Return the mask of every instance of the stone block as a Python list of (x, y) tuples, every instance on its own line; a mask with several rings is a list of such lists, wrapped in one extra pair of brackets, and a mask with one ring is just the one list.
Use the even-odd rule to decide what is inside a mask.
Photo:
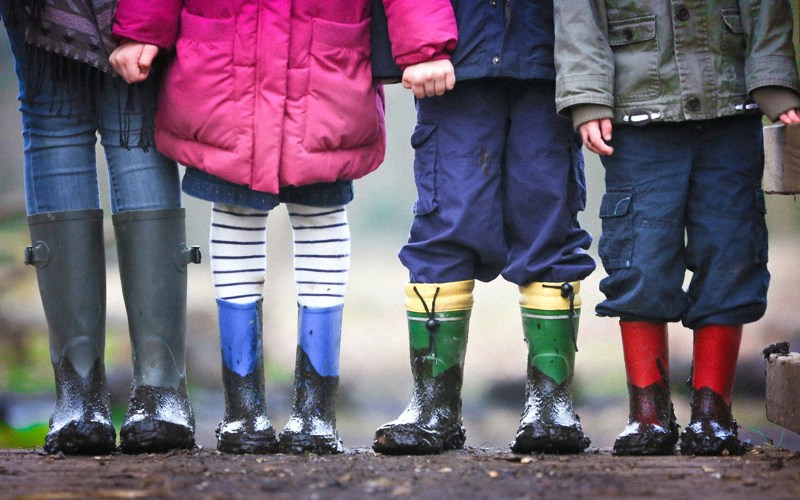
[(766, 414), (767, 420), (800, 434), (800, 353), (790, 353), (786, 355), (769, 354), (766, 360)]

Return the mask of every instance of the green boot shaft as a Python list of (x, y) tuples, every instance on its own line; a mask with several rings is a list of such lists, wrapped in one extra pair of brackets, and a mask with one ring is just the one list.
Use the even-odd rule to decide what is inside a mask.
[(120, 212), (112, 217), (115, 231), (123, 293), (127, 312), (133, 359), (134, 385), (178, 388), (185, 376), (185, 351), (187, 264), (200, 261), (199, 249), (185, 247), (185, 214), (182, 208)]

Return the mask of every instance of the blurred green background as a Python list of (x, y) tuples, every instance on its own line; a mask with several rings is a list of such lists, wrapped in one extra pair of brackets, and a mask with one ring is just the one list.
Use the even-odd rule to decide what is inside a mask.
[[(413, 98), (399, 86), (387, 87), (388, 154), (382, 168), (356, 183), (356, 199), (348, 208), (353, 240), (353, 261), (344, 320), (339, 408), (339, 430), (347, 447), (368, 447), (375, 429), (398, 414), (406, 404), (411, 390), (403, 289), (407, 276), (395, 253), (406, 240), (414, 195), (412, 153), (408, 140), (414, 125)], [(15, 75), (6, 37), (0, 35), (0, 448), (41, 446), (54, 396), (46, 327), (35, 281), (35, 271), (22, 265), (22, 251), (29, 242), (24, 214), (21, 140)], [(506, 446), (513, 438), (523, 404), (526, 349), (522, 334), (516, 287), (500, 280), (477, 284), (465, 372), (464, 409), (468, 446)], [(795, 291), (800, 272), (797, 262), (800, 215), (795, 196), (768, 196), (772, 283), (766, 318), (746, 327), (737, 376), (734, 410), (745, 438), (757, 443), (800, 450), (800, 436), (766, 421), (764, 406), (764, 363), (760, 350), (776, 341), (790, 341), (794, 351), (800, 350), (800, 299)], [(593, 316), (594, 305), (602, 299), (597, 287), (604, 274), (600, 267), (583, 285), (583, 307), (575, 385), (576, 406), (594, 446), (609, 448), (627, 420), (627, 397), (620, 341), (615, 320)], [(268, 227), (268, 275), (264, 307), (268, 402), (271, 420), (279, 430), (289, 416), (295, 348), (296, 309), (291, 254), (291, 233), (283, 207), (271, 214)], [(189, 388), (197, 416), (197, 443), (213, 449), (215, 442), (213, 431), (224, 410), (213, 290), (207, 261), (189, 268), (189, 309), (187, 345)], [(126, 318), (119, 285), (102, 150), (98, 149), (106, 222), (108, 278), (107, 368), (115, 415), (119, 423), (127, 402), (131, 370)], [(676, 325), (671, 326), (671, 373), (677, 418), (685, 426), (689, 415), (686, 384), (691, 364), (691, 333)], [(588, 206), (580, 221), (597, 239), (600, 229), (597, 211), (603, 191), (603, 170), (596, 156), (587, 152)], [(200, 245), (207, 257), (209, 204), (186, 197), (189, 243)]]

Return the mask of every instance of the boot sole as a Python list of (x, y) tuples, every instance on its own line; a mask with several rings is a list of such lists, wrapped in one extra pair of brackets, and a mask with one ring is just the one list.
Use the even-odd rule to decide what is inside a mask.
[(233, 454), (272, 454), (279, 451), (278, 444), (273, 428), (269, 427), (268, 429), (262, 432), (252, 432), (228, 433), (221, 435), (217, 434), (217, 450), (223, 452)]
[(338, 454), (344, 451), (343, 444), (337, 435), (311, 435), (295, 433), (290, 433), (283, 431), (280, 435), (278, 445), (280, 451), (289, 454), (301, 454), (310, 453), (322, 455)]
[(465, 429), (460, 425), (454, 425), (447, 428), (441, 433), (426, 429), (414, 424), (397, 424), (380, 428), (377, 432), (373, 444), (373, 450), (379, 453), (390, 455), (418, 455), (439, 454), (444, 451), (463, 448), (465, 441)]
[(581, 429), (576, 426), (551, 425), (540, 423), (525, 425), (519, 430), (511, 448), (514, 453), (542, 453), (565, 454), (579, 454), (591, 444), (591, 440), (585, 436)]
[(68, 455), (89, 455), (108, 454), (116, 449), (116, 436), (113, 425), (97, 422), (72, 421), (57, 430), (48, 433), (43, 450), (49, 454), (62, 453)]
[(194, 430), (189, 427), (174, 423), (155, 420), (142, 420), (123, 427), (120, 432), (120, 447), (123, 453), (129, 454), (158, 453), (176, 449), (191, 449), (195, 448)]

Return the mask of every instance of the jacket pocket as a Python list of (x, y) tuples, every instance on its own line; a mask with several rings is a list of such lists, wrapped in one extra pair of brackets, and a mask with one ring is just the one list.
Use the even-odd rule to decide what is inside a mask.
[(746, 86), (744, 73), (746, 53), (746, 42), (739, 9), (721, 9), (721, 32), (720, 62), (725, 76), (728, 81), (723, 83), (723, 87), (733, 94), (746, 94)]
[(436, 133), (437, 125), (429, 123), (418, 123), (411, 137), (411, 146), (415, 149), (414, 164), (414, 174), (418, 195), (413, 206), (413, 214), (418, 215), (425, 215), (435, 210), (438, 206), (436, 199), (436, 177), (438, 150), (436, 142)]
[(235, 19), (213, 19), (190, 14), (184, 10), (181, 14), (181, 26), (173, 59), (166, 74), (159, 101), (159, 123), (177, 137), (231, 150), (236, 146), (236, 125), (234, 92), (235, 88), (233, 56), (234, 58), (233, 42), (235, 31)]
[(352, 149), (375, 143), (379, 137), (379, 110), (380, 101), (375, 87), (372, 82), (369, 47), (370, 41), (370, 31), (369, 18), (357, 24), (345, 24), (315, 18), (312, 22), (312, 37), (309, 55), (309, 75), (307, 93), (305, 97), (306, 131), (303, 143), (307, 150), (314, 152)]
[(755, 229), (753, 238), (755, 246), (755, 261), (759, 264), (766, 264), (768, 261), (768, 231), (765, 218), (767, 210), (764, 191), (758, 186), (755, 193)]
[(598, 247), (598, 253), (606, 270), (627, 268), (631, 266), (633, 247), (633, 218), (630, 210), (632, 195), (631, 191), (607, 192), (603, 197), (600, 209), (600, 215), (602, 222), (602, 231)]
[(615, 74), (615, 100), (619, 103), (633, 102), (653, 99), (661, 95), (661, 86), (659, 76), (659, 48), (656, 33), (656, 17), (653, 15), (621, 20), (609, 20), (609, 43), (614, 54)]

